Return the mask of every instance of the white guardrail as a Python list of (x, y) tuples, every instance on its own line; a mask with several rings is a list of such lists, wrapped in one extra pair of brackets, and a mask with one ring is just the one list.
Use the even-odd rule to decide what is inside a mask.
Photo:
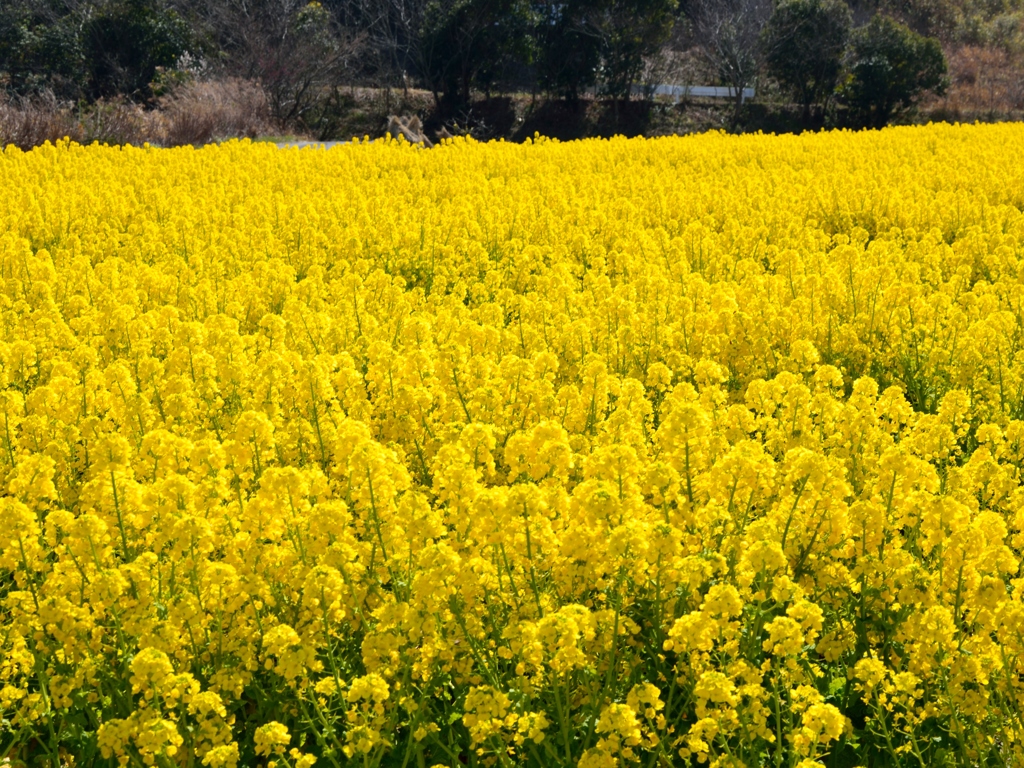
[[(633, 91), (638, 94), (649, 93), (655, 96), (663, 96), (670, 97), (677, 103), (682, 99), (692, 97), (715, 98), (735, 98), (736, 89), (731, 87), (679, 85), (659, 85), (652, 87), (634, 86)], [(741, 103), (755, 96), (755, 88), (743, 88), (740, 93)]]

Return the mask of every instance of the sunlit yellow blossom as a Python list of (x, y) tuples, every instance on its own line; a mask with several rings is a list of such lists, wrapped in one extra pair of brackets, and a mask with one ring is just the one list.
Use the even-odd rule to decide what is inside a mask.
[(1024, 166), (1013, 152), (1024, 140), (1020, 124), (818, 133), (482, 144), (466, 136), (431, 150), (390, 141), (357, 141), (323, 152), (242, 141), (185, 149), (59, 145), (0, 152), (0, 761), (20, 763), (303, 768), (326, 765), (641, 766), (1023, 765), (1024, 552)]
[(291, 737), (286, 726), (276, 721), (272, 721), (258, 728), (255, 735), (255, 743), (257, 754), (264, 755), (283, 754), (284, 748), (289, 744)]

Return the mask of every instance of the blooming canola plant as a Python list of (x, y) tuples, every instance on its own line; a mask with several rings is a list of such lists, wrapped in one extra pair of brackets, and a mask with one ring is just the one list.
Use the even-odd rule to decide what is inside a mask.
[(390, 140), (308, 152), (240, 141), (196, 150), (63, 145), (0, 153), (0, 759), (63, 765), (600, 766), (1024, 765), (1024, 491), (1024, 162), (1006, 148), (1024, 145), (1024, 126), (932, 126), (859, 133), (482, 144), (462, 138), (428, 151)]

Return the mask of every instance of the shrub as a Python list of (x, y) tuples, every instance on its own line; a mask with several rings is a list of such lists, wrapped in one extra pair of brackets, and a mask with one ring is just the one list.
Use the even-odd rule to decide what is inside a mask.
[(252, 138), (274, 131), (275, 126), (266, 94), (259, 84), (241, 79), (224, 79), (186, 83), (160, 99), (151, 130), (154, 141), (165, 146), (200, 145), (219, 139), (238, 137)]
[(99, 100), (82, 118), (82, 132), (86, 143), (96, 142), (114, 145), (139, 145), (148, 140), (152, 118), (138, 105), (123, 99)]
[(802, 106), (805, 123), (811, 121), (812, 106), (819, 105), (823, 113), (837, 85), (842, 67), (842, 58), (848, 42), (852, 23), (852, 16), (847, 5), (839, 0), (786, 0), (777, 6), (766, 27), (763, 35), (768, 72), (781, 84), (791, 92)]
[(162, 0), (77, 0), (73, 2), (29, 2), (7, 0), (0, 4), (0, 72), (5, 74), (10, 88), (23, 95), (41, 89), (52, 90), (62, 98), (92, 100), (123, 95), (145, 99), (151, 96), (149, 86), (159, 68), (172, 65), (194, 42), (187, 23)]
[(876, 14), (869, 23), (853, 31), (851, 48), (848, 54), (848, 73), (840, 89), (840, 96), (848, 105), (859, 124), (874, 127), (884, 126), (898, 113), (913, 106), (924, 93), (930, 91), (941, 93), (946, 89), (946, 61), (938, 40), (921, 36), (902, 24), (881, 14)]
[(33, 97), (0, 98), (0, 148), (13, 144), (22, 149), (29, 149), (49, 141), (53, 143), (65, 138), (81, 141), (84, 137), (83, 129), (70, 104), (59, 101), (50, 90)]

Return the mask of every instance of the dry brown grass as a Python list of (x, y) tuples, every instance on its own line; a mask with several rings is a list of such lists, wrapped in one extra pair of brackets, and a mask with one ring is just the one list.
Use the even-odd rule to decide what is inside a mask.
[(1024, 114), (1024, 79), (1021, 74), (1024, 63), (1019, 56), (1014, 56), (1001, 49), (966, 46), (947, 53), (950, 83), (947, 93), (940, 97), (934, 97), (922, 105), (922, 111), (927, 115), (943, 119), (966, 121), (979, 120), (1020, 119)]
[(274, 123), (266, 94), (256, 82), (234, 79), (191, 82), (181, 86), (159, 100), (157, 107), (149, 116), (150, 141), (164, 146), (197, 145), (232, 138), (251, 138), (274, 133), (280, 130)]
[(279, 128), (272, 119), (266, 95), (258, 84), (241, 80), (217, 80), (184, 84), (159, 100), (155, 109), (148, 110), (124, 100), (101, 101), (84, 110), (79, 110), (72, 104), (58, 101), (50, 92), (30, 98), (0, 98), (0, 147), (12, 144), (26, 150), (49, 141), (53, 143), (66, 138), (82, 143), (132, 144), (137, 145), (147, 142), (162, 146), (199, 145), (232, 138), (254, 138), (279, 132)]
[(85, 139), (85, 133), (72, 105), (58, 101), (52, 93), (46, 92), (33, 97), (11, 98), (0, 97), (0, 147), (14, 145), (24, 150), (49, 142), (54, 143), (66, 138), (81, 142)]
[(151, 116), (138, 105), (121, 100), (97, 102), (82, 118), (82, 126), (84, 137), (86, 143), (98, 142), (102, 144), (121, 145), (127, 144), (140, 145), (150, 139)]

